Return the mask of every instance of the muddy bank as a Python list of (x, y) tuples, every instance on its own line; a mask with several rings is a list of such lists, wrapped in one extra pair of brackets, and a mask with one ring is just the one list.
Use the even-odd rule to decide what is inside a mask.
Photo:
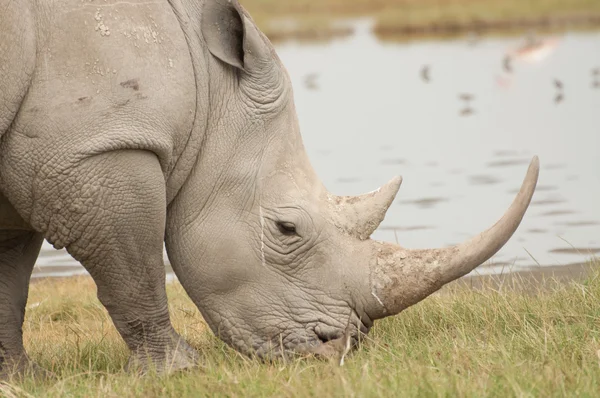
[[(593, 262), (548, 267), (540, 267), (526, 271), (508, 272), (500, 275), (471, 275), (463, 277), (452, 283), (443, 287), (440, 291), (441, 294), (448, 294), (458, 288), (485, 289), (501, 290), (507, 289), (534, 293), (540, 289), (547, 288), (563, 283), (568, 283), (572, 281), (582, 282), (595, 272), (600, 271), (600, 262)], [(82, 268), (67, 270), (57, 268), (52, 276), (42, 276), (38, 274), (31, 279), (32, 285), (50, 279), (91, 278)], [(167, 265), (166, 270), (168, 284), (176, 279), (171, 268)]]
[[(593, 30), (600, 29), (600, 14), (594, 15), (585, 15), (553, 17), (526, 18), (489, 20), (453, 21), (437, 21), (414, 24), (391, 23), (376, 21), (373, 29), (374, 35), (384, 41), (397, 41), (401, 42), (422, 39), (446, 39), (464, 36), (471, 36), (475, 38), (485, 36), (519, 35), (525, 32), (534, 30), (540, 33), (554, 33), (572, 30)], [(273, 27), (268, 24), (263, 27), (263, 31), (273, 43), (282, 43), (288, 41), (309, 42), (324, 42), (350, 36), (355, 32), (351, 26), (337, 25), (327, 22), (316, 25), (310, 21), (305, 24), (302, 19), (296, 21), (288, 27)]]
[(449, 293), (458, 288), (466, 287), (474, 289), (489, 289), (498, 290), (507, 289), (534, 293), (540, 289), (555, 287), (558, 284), (568, 283), (573, 281), (582, 282), (600, 270), (600, 262), (586, 262), (588, 263), (573, 264), (562, 266), (548, 266), (535, 268), (527, 271), (519, 271), (507, 273), (499, 275), (482, 275), (466, 276), (453, 283), (442, 288), (441, 292)]
[(273, 27), (265, 29), (265, 33), (271, 42), (276, 43), (284, 42), (292, 40), (300, 42), (313, 43), (326, 42), (330, 40), (347, 37), (354, 33), (354, 27), (346, 25), (336, 25), (328, 22), (316, 26), (312, 24), (305, 26), (301, 23), (297, 24), (292, 24), (289, 26)]
[(548, 17), (544, 16), (529, 18), (513, 18), (484, 20), (479, 18), (466, 21), (437, 21), (420, 24), (398, 24), (386, 22), (378, 22), (373, 30), (380, 39), (403, 39), (425, 37), (437, 37), (456, 36), (470, 34), (484, 35), (494, 33), (511, 32), (532, 30), (551, 31), (564, 30), (574, 28), (580, 29), (585, 28), (593, 29), (600, 28), (600, 14), (584, 14), (580, 15), (572, 15)]

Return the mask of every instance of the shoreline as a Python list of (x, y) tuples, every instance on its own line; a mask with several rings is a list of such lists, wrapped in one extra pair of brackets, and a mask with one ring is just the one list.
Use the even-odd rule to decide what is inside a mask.
[[(578, 282), (583, 280), (596, 270), (600, 269), (600, 262), (593, 260), (587, 262), (568, 264), (560, 266), (541, 266), (525, 270), (519, 270), (509, 271), (499, 274), (470, 274), (462, 277), (442, 288), (441, 292), (461, 286), (476, 289), (488, 288), (499, 289), (505, 286), (519, 289), (530, 290), (536, 287), (542, 287), (546, 281), (551, 281), (561, 283), (568, 283), (572, 281)], [(91, 278), (82, 267), (74, 267), (69, 271), (59, 269), (64, 267), (53, 267), (57, 268), (56, 272), (74, 272), (74, 275), (52, 275), (32, 276), (30, 284), (31, 285), (50, 280), (54, 281), (65, 280), (75, 278)], [(167, 285), (176, 279), (171, 269), (167, 266)], [(485, 268), (485, 264), (481, 267)]]
[[(600, 13), (596, 14), (572, 15), (553, 17), (542, 16), (535, 18), (476, 19), (462, 21), (454, 20), (443, 20), (424, 23), (391, 23), (379, 20), (373, 16), (373, 34), (381, 40), (402, 42), (416, 40), (446, 39), (466, 36), (485, 37), (518, 35), (529, 31), (536, 30), (540, 33), (564, 33), (570, 31), (591, 31), (600, 30)], [(347, 23), (355, 18), (349, 16), (333, 21), (321, 21), (316, 27), (314, 21), (304, 24), (302, 18), (292, 20), (292, 27), (286, 28), (266, 24), (263, 29), (268, 38), (274, 43), (281, 43), (289, 41), (310, 42), (319, 42), (348, 37), (352, 35), (355, 29)]]
[(374, 32), (378, 38), (386, 40), (393, 39), (406, 40), (428, 38), (443, 38), (474, 34), (479, 36), (494, 35), (509, 35), (520, 32), (536, 29), (542, 32), (551, 32), (586, 29), (593, 30), (600, 29), (600, 14), (569, 15), (550, 17), (542, 16), (534, 18), (478, 19), (474, 19), (467, 21), (444, 21), (421, 24), (396, 25), (383, 23), (375, 23)]
[(526, 270), (521, 270), (500, 274), (478, 275), (468, 275), (456, 280), (454, 286), (449, 286), (450, 290), (459, 287), (466, 287), (477, 290), (486, 289), (500, 290), (503, 288), (508, 288), (512, 290), (535, 292), (542, 288), (555, 286), (558, 284), (567, 284), (573, 282), (581, 282), (600, 269), (600, 262), (593, 259), (587, 262), (571, 264), (560, 266), (542, 266)]
[[(390, 25), (380, 23), (374, 18), (372, 32), (381, 41), (404, 42), (423, 40), (445, 40), (460, 37), (471, 37), (477, 39), (488, 37), (516, 36), (534, 30), (544, 34), (550, 34), (565, 33), (573, 31), (595, 31), (600, 30), (600, 15), (551, 18), (527, 19), (485, 20), (475, 20), (467, 22), (447, 21), (422, 24)], [(265, 27), (264, 32), (272, 43), (277, 44), (293, 41), (316, 43), (345, 38), (353, 35), (355, 31), (352, 26), (348, 26), (347, 22), (355, 19), (350, 17), (319, 27), (308, 26), (304, 28), (301, 23), (297, 27), (289, 29)]]

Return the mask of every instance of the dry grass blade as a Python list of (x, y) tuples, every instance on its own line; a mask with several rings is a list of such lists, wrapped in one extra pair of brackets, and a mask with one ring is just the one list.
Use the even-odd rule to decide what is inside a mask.
[(24, 390), (20, 388), (15, 385), (0, 381), (0, 397), (9, 398), (22, 398), (24, 397), (31, 398), (35, 397)]
[[(345, 357), (350, 351), (351, 349), (352, 338), (351, 331), (351, 318), (349, 315), (348, 319), (343, 338), (343, 346), (340, 353), (339, 366), (343, 366)], [(361, 330), (360, 329), (357, 324), (357, 330)]]

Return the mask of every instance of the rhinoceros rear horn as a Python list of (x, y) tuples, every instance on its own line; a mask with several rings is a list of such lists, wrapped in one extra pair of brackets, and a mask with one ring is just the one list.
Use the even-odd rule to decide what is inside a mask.
[(208, 48), (212, 55), (224, 62), (246, 72), (258, 71), (273, 60), (270, 47), (265, 36), (259, 31), (249, 15), (242, 7), (237, 0), (210, 0), (205, 2), (201, 18), (201, 31)]
[(378, 227), (383, 220), (388, 209), (395, 198), (402, 182), (402, 178), (399, 176), (394, 178), (378, 189), (369, 193), (360, 196), (342, 197), (330, 195), (328, 199), (334, 216), (334, 224), (350, 235), (358, 238), (362, 240), (368, 239), (371, 235)]

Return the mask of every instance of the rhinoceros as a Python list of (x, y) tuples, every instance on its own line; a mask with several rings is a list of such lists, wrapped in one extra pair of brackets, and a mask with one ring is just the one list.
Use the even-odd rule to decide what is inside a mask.
[(198, 353), (182, 339), (171, 324), (165, 290), (164, 245), (177, 278), (214, 333), (237, 351), (267, 360), (298, 354), (329, 357), (338, 354), (341, 338), (353, 344), (379, 319), (397, 314), (483, 263), (499, 250), (517, 229), (531, 200), (539, 174), (539, 159), (533, 158), (519, 193), (505, 215), (487, 231), (454, 247), (418, 251), (371, 239), (400, 188), (401, 178), (397, 176), (377, 190), (357, 197), (337, 196), (327, 191), (311, 166), (301, 138), (289, 76), (269, 41), (237, 0), (82, 1), (78, 0), (0, 1), (0, 365), (18, 372), (36, 367), (23, 348), (22, 330), (30, 276), (44, 238), (56, 248), (64, 248), (85, 267), (97, 285), (97, 295), (131, 352), (127, 367), (147, 372), (150, 365), (165, 372), (196, 366)]

